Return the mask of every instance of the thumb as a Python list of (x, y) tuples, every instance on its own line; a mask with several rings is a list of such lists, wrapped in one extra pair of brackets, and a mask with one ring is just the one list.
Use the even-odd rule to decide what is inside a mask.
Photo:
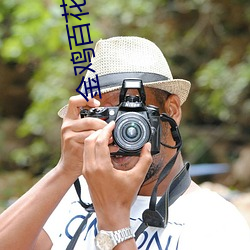
[(153, 160), (152, 158), (151, 151), (151, 142), (150, 144), (149, 142), (145, 144), (141, 151), (141, 153), (139, 159), (139, 160), (136, 165), (131, 171), (134, 176), (139, 176), (137, 177), (143, 180), (141, 181), (143, 181)]

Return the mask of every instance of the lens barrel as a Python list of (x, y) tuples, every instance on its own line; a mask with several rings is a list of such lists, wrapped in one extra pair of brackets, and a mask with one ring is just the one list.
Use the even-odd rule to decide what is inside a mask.
[(123, 151), (128, 152), (135, 152), (139, 150), (143, 147), (145, 143), (149, 141), (151, 137), (151, 127), (149, 122), (144, 116), (139, 113), (133, 112), (128, 112), (119, 116), (116, 121), (116, 125), (115, 128), (113, 132), (113, 137), (115, 142)]

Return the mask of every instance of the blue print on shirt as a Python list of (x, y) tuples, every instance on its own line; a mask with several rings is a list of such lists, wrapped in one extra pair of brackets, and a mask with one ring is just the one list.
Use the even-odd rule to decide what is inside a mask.
[[(74, 238), (72, 237), (74, 236), (69, 233), (69, 229), (72, 224), (75, 220), (80, 218), (80, 219), (84, 220), (86, 216), (80, 215), (76, 215), (78, 216), (75, 216), (70, 220), (66, 226), (65, 231), (66, 236), (70, 239)], [(98, 231), (97, 228), (97, 220), (95, 217), (93, 221), (92, 219), (92, 221), (89, 225), (87, 230), (86, 233), (84, 240), (86, 240), (88, 234), (92, 227), (94, 228), (94, 235), (96, 236)], [(82, 232), (85, 230), (86, 226), (87, 225), (85, 225), (82, 230)], [(79, 224), (79, 227), (82, 222), (82, 220)]]
[[(164, 239), (159, 237), (159, 231), (156, 231), (151, 234), (146, 230), (140, 235), (137, 242), (138, 250), (142, 249), (149, 250), (155, 248), (156, 246), (158, 250), (168, 250), (173, 249), (177, 250), (178, 248), (180, 234), (182, 230), (181, 230), (184, 225), (185, 224), (177, 223), (173, 222), (173, 223), (169, 222), (169, 225), (174, 228), (173, 232), (170, 230), (172, 233), (165, 235)], [(97, 227), (97, 220), (95, 216), (94, 218), (90, 218), (87, 224), (83, 228), (82, 233), (84, 233), (85, 234), (83, 238), (85, 242), (88, 238), (88, 234), (92, 234), (96, 236), (98, 232)], [(72, 223), (76, 223), (76, 219), (80, 220), (79, 225), (81, 224), (82, 220), (84, 220), (86, 216), (80, 215), (76, 215), (69, 221), (65, 229), (65, 233), (68, 238), (71, 239), (74, 237), (70, 234), (70, 230), (72, 232), (74, 227), (75, 232), (77, 230)], [(133, 220), (135, 219), (130, 219)]]
[(95, 218), (90, 224), (87, 230), (84, 240), (86, 240), (87, 236), (90, 231), (91, 228), (94, 227), (94, 236), (96, 236), (98, 232), (97, 227), (97, 219)]
[[(65, 231), (66, 236), (70, 239), (74, 238), (72, 237), (74, 236), (69, 233), (69, 228), (72, 222), (73, 222), (77, 219), (80, 218), (84, 220), (85, 218), (86, 217), (82, 215), (78, 215), (74, 217), (73, 217), (66, 226)], [(84, 231), (84, 229), (86, 226), (86, 224), (83, 229)]]
[[(146, 248), (144, 249), (148, 250), (152, 249), (151, 247), (154, 242), (155, 242), (158, 248), (158, 250), (163, 250), (163, 248), (160, 242), (159, 235), (158, 237), (158, 232), (155, 232), (151, 237), (150, 235), (150, 239), (148, 234), (145, 230), (143, 233), (143, 234), (145, 237), (141, 244), (138, 247), (138, 249)], [(170, 234), (169, 236), (166, 247), (165, 246), (165, 250), (167, 250), (170, 244), (172, 237)]]

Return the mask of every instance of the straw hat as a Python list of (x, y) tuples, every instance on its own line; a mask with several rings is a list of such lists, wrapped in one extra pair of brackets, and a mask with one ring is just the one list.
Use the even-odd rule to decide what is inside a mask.
[[(95, 52), (91, 60), (92, 65), (91, 67), (95, 72), (88, 70), (84, 79), (93, 79), (98, 75), (101, 93), (106, 93), (121, 88), (122, 83), (125, 78), (140, 78), (143, 82), (144, 86), (160, 89), (179, 96), (181, 105), (184, 103), (187, 97), (191, 86), (190, 82), (182, 79), (173, 79), (173, 77), (168, 64), (160, 49), (152, 42), (144, 38), (136, 37), (115, 37), (107, 39), (100, 40), (96, 43)], [(58, 112), (59, 117), (64, 117), (67, 110), (67, 105)], [(84, 89), (81, 89), (81, 92), (85, 93)]]

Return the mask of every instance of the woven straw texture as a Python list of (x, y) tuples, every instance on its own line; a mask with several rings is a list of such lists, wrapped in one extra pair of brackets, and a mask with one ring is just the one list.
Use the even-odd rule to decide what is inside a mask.
[[(96, 56), (92, 58), (93, 68), (99, 76), (108, 74), (112, 73), (127, 72), (140, 72), (157, 73), (161, 75), (166, 76), (172, 80), (173, 78), (168, 65), (162, 53), (156, 45), (147, 39), (135, 37), (115, 37), (110, 39), (102, 40), (98, 41), (95, 48), (95, 52)], [(89, 71), (85, 77), (94, 77), (95, 73)]]
[[(190, 82), (182, 79), (173, 79), (169, 66), (164, 56), (158, 47), (152, 42), (144, 38), (134, 37), (114, 37), (107, 39), (100, 40), (96, 43), (95, 50), (95, 56), (92, 56), (91, 60), (92, 64), (91, 68), (95, 70), (95, 72), (87, 71), (85, 79), (94, 78), (97, 73), (99, 77), (105, 75), (117, 73), (132, 72), (138, 72), (153, 73), (167, 77), (170, 80), (144, 83), (144, 86), (157, 88), (179, 96), (181, 105), (184, 103), (189, 93), (190, 87), (191, 86)], [(122, 86), (106, 87), (101, 87), (101, 92), (106, 93), (120, 88)], [(60, 117), (64, 116), (66, 111), (62, 108), (58, 113)]]

